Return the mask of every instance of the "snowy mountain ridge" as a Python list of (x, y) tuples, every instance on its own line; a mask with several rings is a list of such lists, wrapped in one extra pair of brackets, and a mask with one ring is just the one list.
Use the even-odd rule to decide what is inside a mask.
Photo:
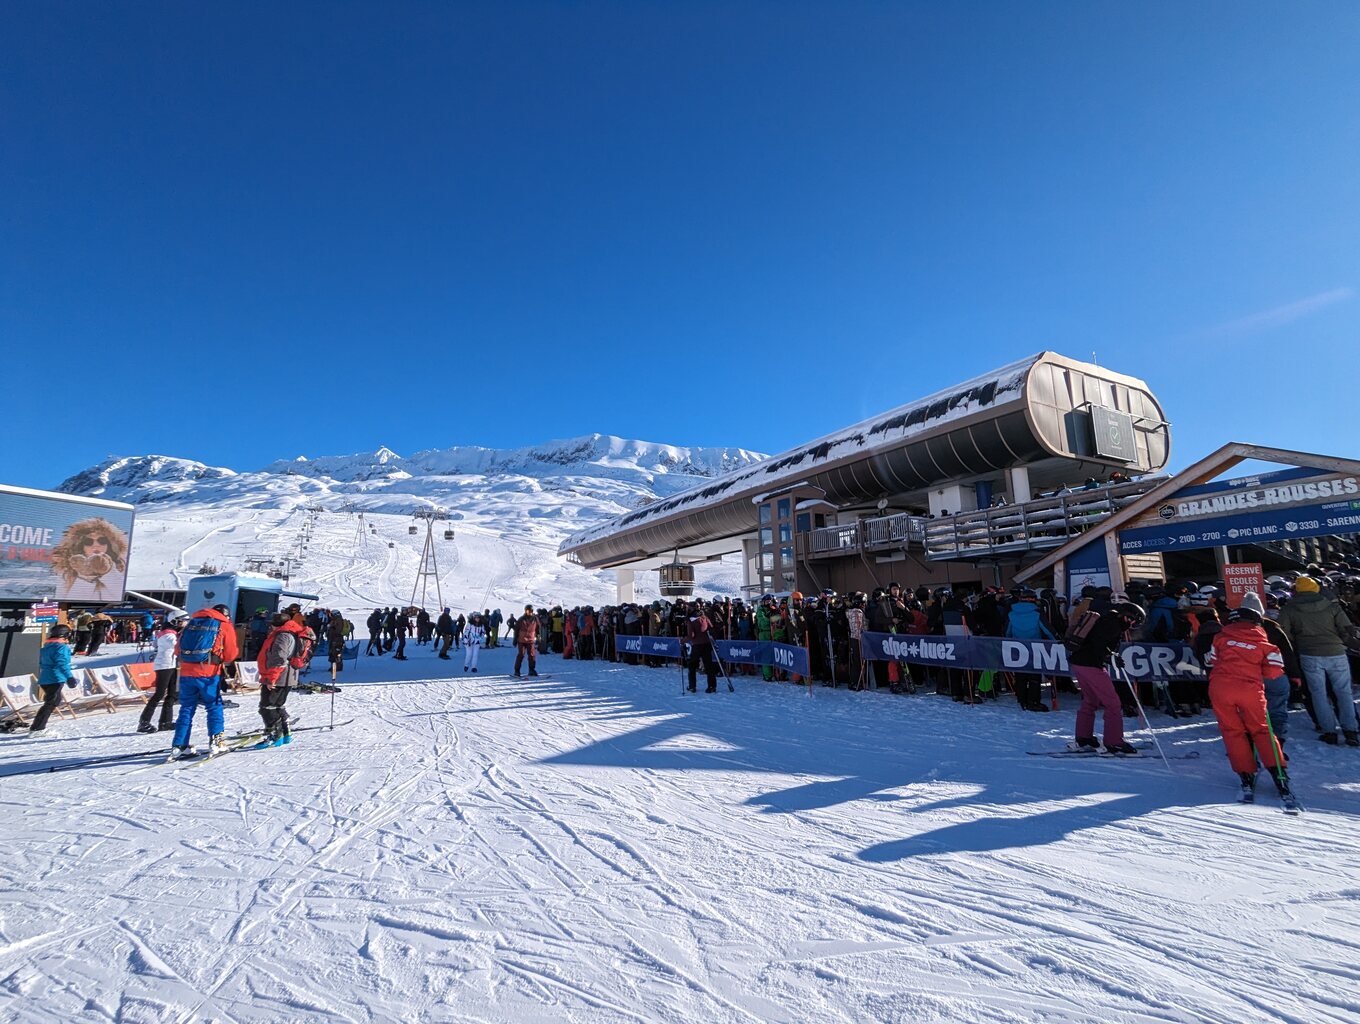
[[(114, 456), (63, 481), (57, 488), (61, 492), (128, 501), (137, 504), (202, 496), (201, 483), (240, 477), (255, 479), (272, 476), (303, 477), (330, 485), (375, 482), (394, 483), (420, 477), (449, 477), (509, 475), (539, 478), (567, 475), (654, 483), (655, 476), (671, 474), (695, 478), (710, 478), (763, 460), (766, 456), (738, 448), (690, 447), (627, 439), (597, 433), (518, 449), (497, 449), (471, 445), (421, 451), (405, 458), (384, 445), (372, 452), (278, 460), (251, 474), (190, 460), (162, 455)], [(661, 487), (667, 494), (677, 490), (673, 483)]]
[[(288, 563), (294, 583), (349, 607), (390, 603), (409, 594), (424, 537), (410, 533), (412, 512), (441, 507), (458, 530), (441, 555), (440, 571), (455, 603), (503, 598), (603, 603), (613, 596), (613, 573), (588, 571), (556, 557), (565, 536), (766, 458), (744, 449), (687, 447), (594, 434), (515, 449), (458, 446), (402, 456), (384, 445), (371, 452), (278, 460), (257, 471), (241, 471), (163, 455), (114, 456), (61, 482), (59, 491), (136, 504), (139, 510), (128, 579), (131, 589), (179, 589), (205, 564), (221, 570), (246, 569), (263, 560), (277, 567)], [(739, 584), (739, 565), (709, 568), (709, 588), (731, 594)], [(302, 523), (313, 516), (315, 543), (304, 548)]]

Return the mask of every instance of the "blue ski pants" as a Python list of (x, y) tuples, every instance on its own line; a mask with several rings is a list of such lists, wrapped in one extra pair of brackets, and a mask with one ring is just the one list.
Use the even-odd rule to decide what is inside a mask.
[(201, 703), (206, 709), (209, 736), (224, 732), (224, 711), (221, 693), (221, 675), (207, 677), (181, 677), (179, 681), (179, 694), (180, 706), (174, 734), (173, 746), (183, 747), (188, 745), (196, 709)]

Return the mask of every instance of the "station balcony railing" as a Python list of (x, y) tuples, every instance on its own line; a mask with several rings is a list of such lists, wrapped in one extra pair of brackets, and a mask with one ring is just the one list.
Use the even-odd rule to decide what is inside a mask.
[(1119, 511), (1167, 479), (1163, 475), (1004, 506), (933, 519), (902, 513), (816, 529), (800, 536), (800, 553), (804, 559), (826, 559), (881, 551), (913, 548), (923, 551), (930, 560), (967, 559), (1057, 547)]

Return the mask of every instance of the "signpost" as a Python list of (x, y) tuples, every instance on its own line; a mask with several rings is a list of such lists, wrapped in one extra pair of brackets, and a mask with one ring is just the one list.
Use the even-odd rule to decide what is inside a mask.
[(1223, 569), (1225, 590), (1225, 600), (1230, 610), (1238, 608), (1247, 593), (1255, 593), (1262, 598), (1263, 604), (1265, 593), (1263, 566), (1259, 563), (1226, 564)]
[(34, 621), (41, 624), (49, 624), (56, 623), (59, 619), (59, 607), (57, 603), (42, 602), (31, 605), (31, 614)]

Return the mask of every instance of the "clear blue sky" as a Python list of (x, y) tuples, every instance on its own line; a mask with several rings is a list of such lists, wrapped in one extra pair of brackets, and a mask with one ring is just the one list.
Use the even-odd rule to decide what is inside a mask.
[(117, 3), (12, 0), (0, 9), (0, 376), (8, 433), (0, 480), (46, 487), (108, 455), (160, 452), (248, 470), (280, 457), (471, 443), (503, 447), (596, 431), (656, 440), (776, 451), (1045, 347), (1148, 378), (1174, 421), (1178, 466), (1233, 438), (1355, 456), (1360, 290), (1360, 3), (781, 3)]

